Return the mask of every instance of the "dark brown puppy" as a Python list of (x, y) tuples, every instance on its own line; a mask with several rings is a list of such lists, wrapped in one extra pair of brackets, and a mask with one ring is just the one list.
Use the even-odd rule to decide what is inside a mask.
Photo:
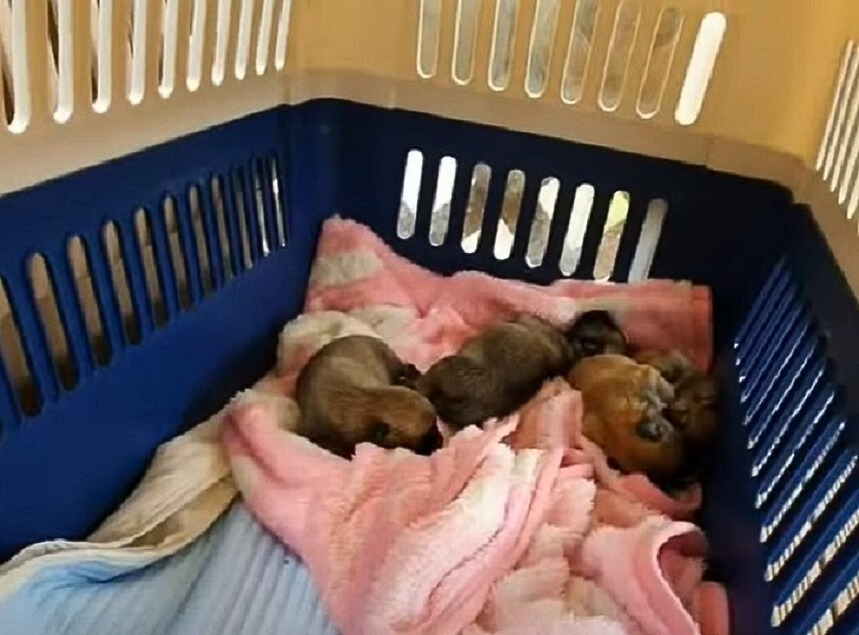
[(300, 412), (297, 432), (330, 451), (346, 458), (351, 456), (356, 445), (362, 442), (370, 442), (385, 448), (405, 447), (417, 452), (428, 453), (441, 446), (441, 438), (436, 425), (436, 413), (427, 399), (408, 386), (419, 374), (414, 367), (401, 361), (382, 340), (368, 336), (354, 335), (337, 339), (324, 346), (308, 361), (297, 380), (296, 397)]
[(644, 473), (656, 483), (667, 484), (678, 481), (689, 469), (689, 453), (683, 433), (665, 417), (665, 410), (674, 397), (674, 388), (655, 368), (621, 355), (595, 355), (580, 360), (567, 375), (567, 381), (582, 394), (584, 410), (583, 419), (583, 434), (601, 447), (611, 461), (623, 471)]
[(524, 404), (537, 393), (546, 379), (566, 372), (570, 364), (569, 344), (562, 331), (540, 318), (525, 315), (495, 325), (465, 343), (456, 354), (439, 360), (415, 384), (418, 390), (429, 398), (442, 420), (457, 429), (484, 423), (487, 419), (509, 415)]

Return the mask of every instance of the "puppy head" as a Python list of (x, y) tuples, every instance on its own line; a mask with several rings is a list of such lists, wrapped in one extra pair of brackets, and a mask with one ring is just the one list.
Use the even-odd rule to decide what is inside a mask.
[(614, 355), (602, 355), (583, 359), (571, 372), (568, 379), (572, 386), (581, 391), (584, 405), (583, 433), (603, 449), (609, 459), (623, 471), (644, 473), (655, 482), (662, 484), (681, 480), (689, 468), (689, 456), (683, 436), (664, 414), (667, 405), (673, 398), (673, 388), (654, 368), (639, 364), (626, 357)]
[(675, 387), (675, 398), (670, 402), (667, 412), (667, 416), (672, 423), (688, 440), (696, 449), (702, 450), (712, 443), (718, 431), (717, 401), (718, 395), (715, 383), (710, 377), (694, 373), (679, 381)]
[(479, 397), (486, 394), (488, 378), (484, 367), (476, 361), (466, 356), (452, 355), (438, 361), (422, 376), (415, 381), (415, 388), (431, 402), (440, 418), (446, 423), (458, 428), (481, 424), (488, 418), (485, 411), (484, 400)]
[(366, 440), (385, 448), (404, 447), (420, 453), (429, 453), (441, 446), (441, 437), (436, 424), (437, 417), (435, 410), (430, 402), (416, 391), (400, 387), (393, 387), (376, 391), (373, 410), (369, 413), (365, 424)]
[(609, 312), (604, 310), (593, 310), (581, 314), (566, 331), (566, 336), (570, 343), (574, 362), (587, 357), (605, 354), (614, 354), (621, 355), (626, 354), (628, 346), (627, 338), (615, 320)]

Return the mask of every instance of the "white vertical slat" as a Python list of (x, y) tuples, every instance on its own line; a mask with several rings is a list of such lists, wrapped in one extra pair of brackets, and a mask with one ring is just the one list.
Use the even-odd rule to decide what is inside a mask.
[(178, 16), (180, 5), (180, 0), (165, 0), (160, 31), (162, 42), (159, 63), (161, 67), (159, 78), (159, 84), (158, 89), (161, 96), (166, 98), (172, 95), (177, 79), (177, 50)]
[(238, 25), (235, 64), (235, 77), (240, 80), (245, 79), (253, 62), (252, 53), (256, 39), (257, 23), (256, 15), (257, 13), (254, 0), (240, 0), (241, 7)]
[(150, 3), (145, 0), (131, 0), (132, 10), (130, 30), (131, 48), (131, 62), (128, 86), (128, 100), (134, 105), (139, 104), (143, 99), (146, 88), (146, 56), (147, 46), (146, 35), (150, 12), (147, 9), (147, 5), (155, 5), (160, 4), (161, 0), (156, 0)]
[(832, 138), (826, 153), (823, 171), (823, 177), (825, 181), (829, 181), (835, 164), (838, 149), (842, 141), (842, 136), (846, 119), (847, 119), (848, 105), (856, 88), (857, 76), (859, 72), (859, 49), (855, 48), (851, 52), (851, 56), (845, 86), (838, 106)]
[[(211, 40), (208, 30), (208, 26), (211, 21), (207, 15), (208, 9), (206, 0), (193, 0), (194, 4), (191, 20), (191, 29), (186, 87), (191, 92), (197, 91), (201, 83), (204, 68), (210, 68), (211, 57), (206, 58), (205, 51), (211, 47)], [(204, 63), (208, 60), (209, 66)]]
[(815, 165), (816, 171), (821, 171), (824, 165), (825, 159), (828, 153), (838, 108), (841, 101), (848, 70), (849, 63), (851, 59), (855, 45), (853, 41), (848, 41), (842, 59), (836, 86), (818, 153)]
[(275, 27), (274, 10), (275, 0), (262, 0), (262, 6), (260, 11), (259, 24), (259, 33), (254, 51), (255, 63), (255, 71), (257, 75), (263, 75), (271, 63), (275, 38), (273, 34)]
[(277, 38), (275, 52), (275, 59), (274, 63), (277, 70), (282, 70), (286, 63), (288, 48), (292, 0), (282, 0), (280, 13), (277, 30)]

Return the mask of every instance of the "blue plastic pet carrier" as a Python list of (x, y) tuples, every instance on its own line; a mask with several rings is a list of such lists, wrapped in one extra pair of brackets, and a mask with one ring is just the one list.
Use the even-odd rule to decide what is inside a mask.
[[(855, 220), (827, 236), (806, 201), (820, 200), (839, 170), (849, 180), (857, 51), (850, 43), (838, 77), (843, 38), (820, 66), (820, 89), (834, 99), (824, 133), (822, 162), (838, 163), (826, 183), (814, 174), (777, 186), (779, 139), (763, 151), (750, 131), (748, 160), (724, 158), (743, 149), (742, 140), (716, 140), (724, 120), (742, 111), (741, 93), (758, 94), (746, 71), (730, 89), (730, 66), (750, 44), (738, 31), (761, 27), (771, 15), (765, 9), (733, 10), (730, 3), (680, 2), (674, 32), (660, 3), (620, 1), (376, 2), (245, 1), (221, 2), (0, 2), (5, 127), (0, 130), (0, 276), (4, 298), (0, 384), (0, 560), (41, 539), (84, 537), (130, 493), (159, 444), (208, 416), (273, 365), (278, 329), (299, 312), (321, 222), (336, 213), (367, 224), (400, 254), (439, 273), (474, 269), (543, 284), (565, 276), (594, 279), (618, 193), (627, 205), (607, 273), (617, 282), (640, 277), (686, 279), (712, 287), (723, 430), (706, 480), (702, 524), (711, 543), (710, 575), (729, 590), (732, 633), (857, 633), (859, 485), (856, 414), (859, 408), (859, 309), (831, 236), (855, 231)], [(641, 108), (663, 33), (673, 42), (653, 119)], [(693, 57), (706, 54), (702, 26), (716, 14), (721, 30), (695, 108)], [(479, 171), (485, 170), (485, 210), (469, 249), (460, 240)], [(530, 257), (531, 230), (539, 224), (545, 184), (556, 182), (541, 258)], [(448, 179), (447, 231), (430, 240), (443, 180)], [(510, 225), (503, 213), (514, 172), (520, 180), (518, 218)], [(592, 188), (591, 215), (571, 223), (581, 185)], [(587, 45), (591, 75), (572, 78), (580, 45)], [(509, 227), (513, 247), (499, 258), (493, 240), (501, 226)], [(560, 266), (577, 221), (579, 245), (572, 265)], [(633, 41), (618, 54), (629, 14), (635, 16)], [(617, 60), (625, 60), (619, 92), (612, 94)], [(591, 6), (602, 7), (594, 26), (584, 19)], [(680, 112), (691, 100), (693, 116)]]

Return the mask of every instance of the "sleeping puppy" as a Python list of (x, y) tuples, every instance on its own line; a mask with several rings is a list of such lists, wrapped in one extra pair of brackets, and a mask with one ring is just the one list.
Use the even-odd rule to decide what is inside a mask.
[(427, 397), (434, 406), (440, 418), (455, 429), (484, 424), (487, 419), (509, 415), (523, 405), (537, 393), (547, 378), (567, 372), (570, 362), (570, 349), (563, 332), (540, 318), (524, 315), (495, 325), (467, 341), (456, 354), (439, 360), (415, 384), (418, 390)]
[(404, 447), (420, 453), (429, 453), (441, 446), (441, 437), (436, 425), (436, 414), (430, 402), (410, 387), (419, 374), (415, 367), (401, 361), (381, 339), (363, 335), (353, 335), (334, 340), (315, 353), (302, 370), (296, 385), (296, 398), (300, 412), (297, 432), (317, 444), (348, 459), (358, 443), (369, 442), (385, 448)]
[(585, 357), (603, 354), (616, 354), (628, 356), (640, 363), (655, 367), (674, 389), (674, 397), (667, 405), (665, 414), (669, 421), (680, 429), (700, 449), (713, 440), (718, 430), (717, 412), (717, 388), (712, 376), (696, 371), (690, 361), (677, 350), (635, 350), (629, 344), (625, 335), (609, 312), (596, 310), (583, 313), (567, 331), (574, 357), (574, 365)]
[[(596, 311), (583, 314), (567, 332), (572, 348), (579, 356), (567, 380), (576, 388), (582, 390), (586, 420), (591, 406), (595, 409), (586, 435), (599, 444), (610, 458), (624, 471), (642, 471), (658, 483), (678, 485), (694, 475), (708, 446), (713, 442), (718, 430), (716, 384), (710, 376), (697, 372), (689, 361), (677, 351), (631, 350), (623, 333), (608, 312)], [(640, 417), (635, 426), (630, 418), (630, 404)], [(653, 410), (655, 404), (661, 404), (658, 413)], [(642, 369), (654, 370), (658, 377)], [(585, 387), (589, 392), (587, 396), (579, 386)]]
[(679, 481), (691, 470), (689, 453), (684, 436), (666, 417), (665, 410), (674, 397), (674, 388), (655, 368), (621, 355), (597, 355), (584, 358), (567, 374), (567, 382), (581, 393), (583, 404), (583, 434), (602, 448), (609, 460), (624, 472), (642, 472), (657, 484), (668, 485)]

